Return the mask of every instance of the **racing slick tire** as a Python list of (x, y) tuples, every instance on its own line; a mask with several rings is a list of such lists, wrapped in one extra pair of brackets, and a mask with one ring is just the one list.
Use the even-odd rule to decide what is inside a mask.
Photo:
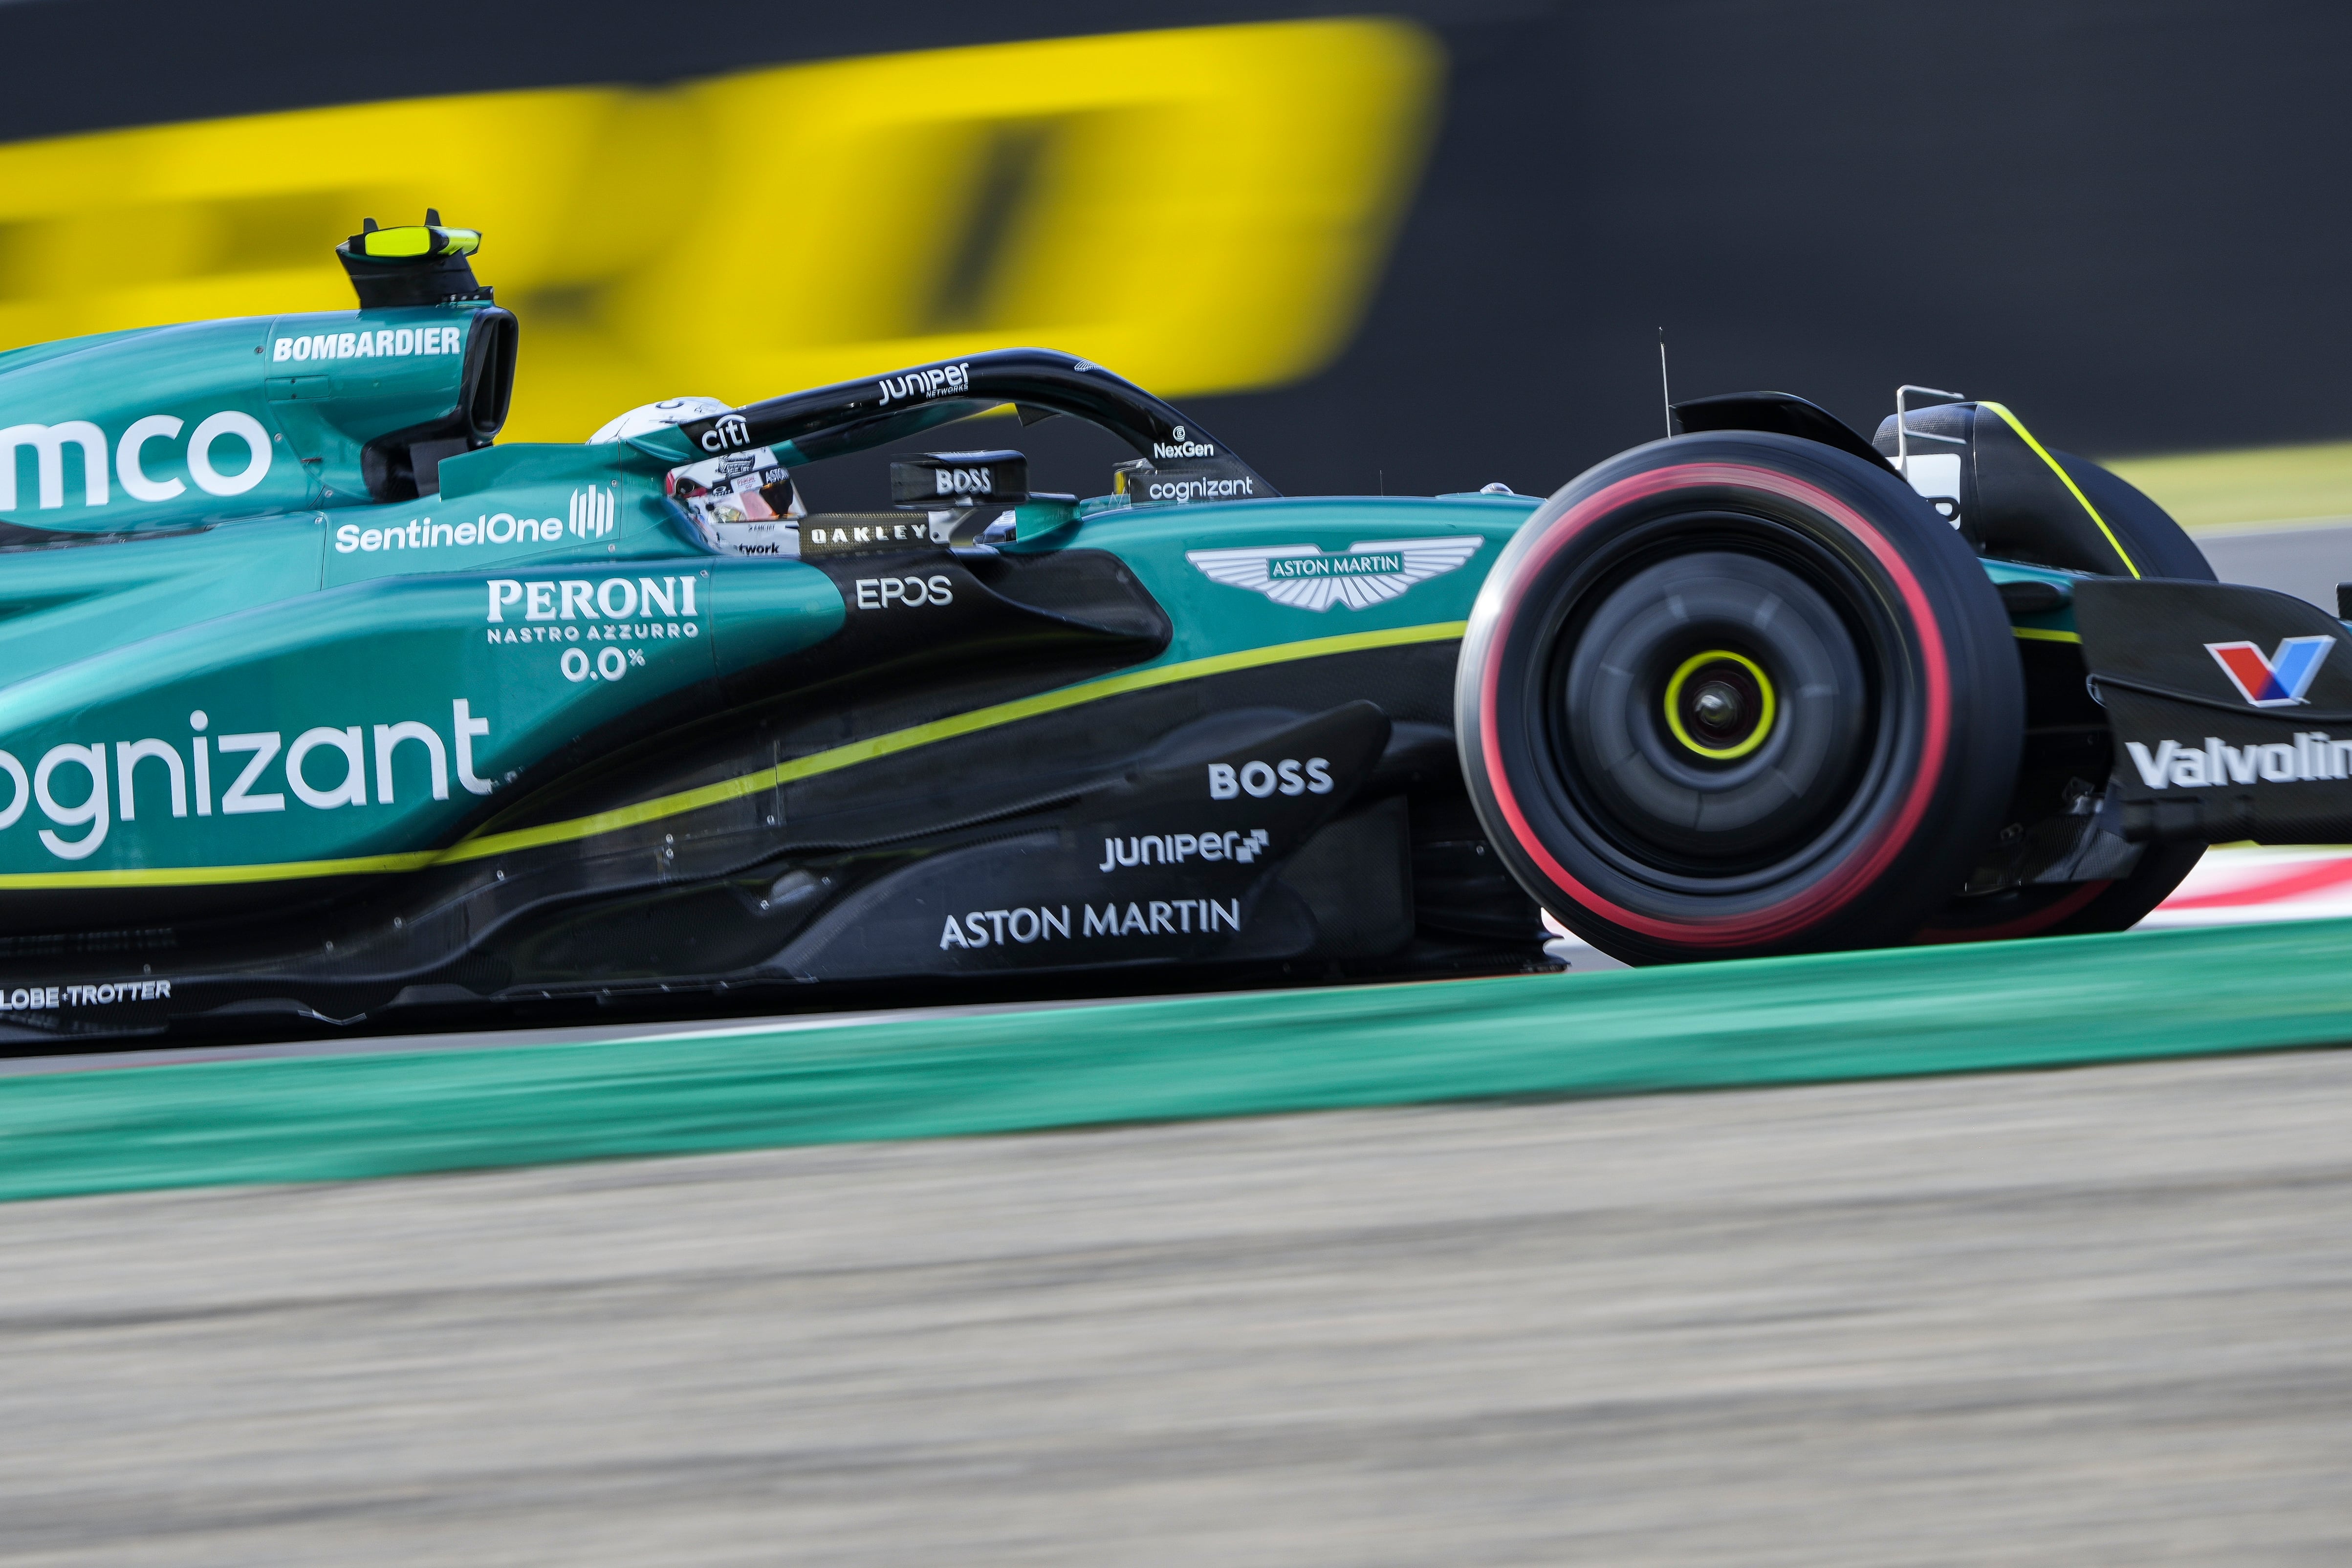
[(1456, 734), (1472, 803), (1506, 867), (1559, 922), (1603, 951), (1633, 963), (1735, 957), (1906, 942), (1958, 885), (2005, 806), (2021, 747), (2023, 687), (2002, 603), (1967, 543), (1894, 473), (1824, 445), (1772, 434), (1715, 431), (1650, 444), (1600, 464), (1556, 493), (1524, 523), (1492, 569), (1469, 618), (1455, 679)]
[[(2149, 843), (2130, 873), (2111, 880), (2020, 889), (1984, 897), (1955, 898), (1933, 917), (1918, 937), (1923, 942), (1957, 942), (2118, 931), (2131, 928), (2170, 895), (2200, 861), (2206, 846), (2197, 843)], [(2088, 499), (2144, 577), (2213, 582), (2219, 579), (2194, 540), (2157, 503), (2110, 470), (2063, 451), (2053, 454)]]

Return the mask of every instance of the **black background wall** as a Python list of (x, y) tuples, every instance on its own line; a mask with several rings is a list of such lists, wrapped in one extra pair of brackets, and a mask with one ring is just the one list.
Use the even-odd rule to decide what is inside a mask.
[[(2347, 305), (2352, 167), (2340, 81), (2352, 59), (2352, 8), (2325, 0), (2007, 0), (1908, 6), (1880, 0), (1498, 0), (1389, 8), (1431, 26), (1448, 49), (1452, 72), (1439, 142), (1372, 308), (1348, 352), (1316, 379), (1279, 391), (1195, 402), (1196, 413), (1287, 489), (1432, 490), (1502, 479), (1533, 491), (1659, 429), (1655, 331), (1666, 330), (1680, 395), (1769, 386), (1809, 395), (1868, 429), (1906, 379), (2004, 399), (2060, 446), (2109, 454), (2352, 436), (2352, 318)], [(1359, 6), (1132, 4), (1113, 9), (1055, 0), (814, 4), (371, 5), (233, 0), (196, 6), (147, 0), (19, 0), (0, 7), (0, 139), (265, 110), (502, 87), (668, 79), (762, 64), (961, 43), (1370, 9)]]

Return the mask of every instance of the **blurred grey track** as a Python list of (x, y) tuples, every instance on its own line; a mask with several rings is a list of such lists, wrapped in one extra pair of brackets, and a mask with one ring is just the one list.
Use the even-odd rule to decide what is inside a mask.
[(2199, 533), (2195, 540), (2221, 580), (2266, 587), (2303, 597), (2333, 614), (2336, 610), (2335, 585), (2340, 581), (2352, 581), (2352, 525), (2329, 525)]
[(10, 1563), (1771, 1564), (2332, 1563), (2352, 1555), (2352, 1054), (2308, 1055), (1581, 1103), (1388, 1110), (994, 1139), (828, 1147), (324, 1186), (180, 1191), (0, 1206), (0, 1560)]

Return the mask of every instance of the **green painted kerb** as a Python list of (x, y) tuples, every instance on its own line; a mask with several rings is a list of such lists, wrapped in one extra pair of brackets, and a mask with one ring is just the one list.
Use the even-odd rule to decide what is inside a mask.
[(181, 1185), (335, 1180), (467, 1168), (859, 1140), (911, 1138), (1505, 1096), (1612, 1094), (2063, 1065), (2336, 1044), (2352, 1039), (2351, 922), (2324, 922), (1879, 952), (1592, 974), (1215, 996), (817, 1027), (736, 1026), (691, 1035), (499, 1049), (221, 1062), (0, 1079), (0, 1196), (18, 1198)]

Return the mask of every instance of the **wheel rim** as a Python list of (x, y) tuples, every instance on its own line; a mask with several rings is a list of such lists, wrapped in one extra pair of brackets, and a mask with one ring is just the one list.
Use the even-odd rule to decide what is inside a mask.
[[(1686, 891), (1781, 875), (1818, 847), (1824, 829), (1851, 801), (1874, 731), (1867, 660), (1837, 603), (1788, 542), (1721, 517), (1659, 520), (1567, 603), (1544, 680), (1550, 741), (1570, 821), (1583, 824), (1596, 849), (1645, 881)], [(1714, 549), (1677, 549), (1694, 528), (1705, 528)]]

